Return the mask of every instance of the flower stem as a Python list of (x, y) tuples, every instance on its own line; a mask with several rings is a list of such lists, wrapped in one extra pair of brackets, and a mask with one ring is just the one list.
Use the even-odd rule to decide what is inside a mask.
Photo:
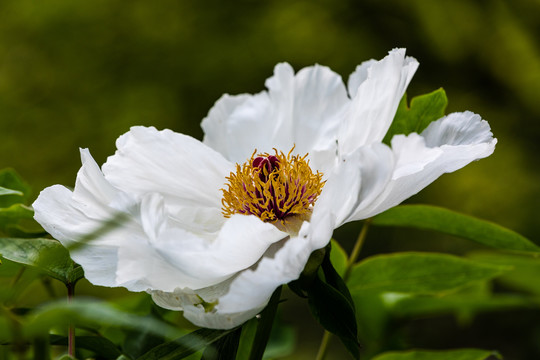
[(319, 349), (316, 358), (316, 360), (322, 360), (325, 358), (330, 340), (332, 335), (329, 331), (325, 330), (323, 335)]
[[(75, 358), (75, 326), (72, 324), (70, 324), (68, 330), (68, 355), (74, 358)], [(71, 303), (74, 297), (75, 283), (68, 283), (67, 285), (66, 283), (67, 291), (67, 295), (68, 303)]]
[[(360, 233), (358, 236), (353, 249), (348, 259), (346, 268), (343, 277), (345, 283), (348, 279), (353, 267), (357, 260), (364, 243), (367, 236), (368, 230), (371, 224), (371, 219), (366, 219), (364, 223)], [(330, 342), (332, 335), (329, 331), (325, 330), (320, 345), (316, 358), (316, 360), (324, 360), (327, 352), (328, 346)]]
[(349, 277), (353, 267), (357, 260), (366, 238), (368, 230), (371, 224), (371, 219), (366, 219), (352, 251), (347, 263), (347, 266), (344, 274), (343, 279), (346, 283)]

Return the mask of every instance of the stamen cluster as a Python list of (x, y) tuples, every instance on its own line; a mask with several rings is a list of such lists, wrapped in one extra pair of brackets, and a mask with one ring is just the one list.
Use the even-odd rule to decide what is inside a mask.
[(286, 155), (274, 149), (275, 154), (271, 155), (267, 153), (255, 155), (256, 150), (249, 161), (241, 165), (236, 164), (236, 172), (227, 177), (227, 189), (223, 189), (223, 213), (226, 218), (237, 213), (257, 216), (264, 221), (285, 223), (287, 218), (296, 215), (308, 215), (311, 211), (313, 205), (320, 194), (325, 183), (322, 179), (323, 174), (318, 171), (314, 174), (309, 165), (309, 160), (306, 160), (307, 156), (291, 155), (294, 148)]

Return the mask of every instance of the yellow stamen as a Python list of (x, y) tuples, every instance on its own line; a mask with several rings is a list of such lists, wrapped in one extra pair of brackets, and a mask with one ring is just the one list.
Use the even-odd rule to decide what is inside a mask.
[(309, 215), (316, 200), (320, 194), (325, 183), (322, 179), (323, 174), (318, 171), (314, 174), (309, 165), (309, 160), (306, 160), (307, 156), (291, 155), (294, 148), (286, 155), (274, 149), (275, 154), (271, 155), (267, 153), (255, 155), (255, 151), (250, 160), (241, 165), (236, 164), (236, 172), (227, 177), (227, 189), (223, 189), (222, 210), (225, 218), (237, 213), (257, 216), (264, 221), (275, 223), (279, 221), (284, 226), (288, 218)]

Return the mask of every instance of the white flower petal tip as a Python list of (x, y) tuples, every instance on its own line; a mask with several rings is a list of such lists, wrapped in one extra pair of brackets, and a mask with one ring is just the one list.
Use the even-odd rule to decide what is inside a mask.
[[(183, 311), (186, 318), (198, 326), (229, 330), (258, 314), (266, 305), (277, 287), (299, 278), (312, 252), (327, 245), (335, 228), (349, 221), (365, 219), (396, 205), (419, 191), (443, 174), (460, 168), (493, 152), (496, 142), (487, 122), (471, 112), (454, 113), (432, 123), (421, 134), (395, 135), (390, 146), (382, 143), (401, 99), (418, 66), (418, 62), (405, 54), (405, 49), (394, 49), (380, 61), (370, 60), (359, 65), (349, 78), (346, 86), (340, 76), (325, 66), (315, 65), (296, 71), (287, 63), (276, 64), (272, 76), (265, 81), (266, 89), (258, 94), (222, 95), (201, 124), (205, 134), (203, 142), (168, 130), (135, 126), (117, 140), (117, 150), (100, 169), (86, 149), (81, 149), (82, 165), (73, 191), (58, 185), (43, 190), (34, 204), (36, 221), (66, 246), (77, 242), (120, 213), (127, 217), (127, 221), (108, 231), (99, 233), (96, 239), (72, 252), (73, 259), (83, 266), (87, 278), (96, 285), (122, 286), (132, 291), (148, 291), (158, 306)], [(289, 155), (297, 160), (290, 166)]]

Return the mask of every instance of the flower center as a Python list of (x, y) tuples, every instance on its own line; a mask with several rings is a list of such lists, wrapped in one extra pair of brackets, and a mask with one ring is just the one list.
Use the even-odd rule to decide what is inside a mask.
[(222, 210), (225, 218), (237, 213), (257, 216), (264, 221), (275, 223), (279, 221), (283, 226), (290, 219), (300, 217), (309, 217), (313, 205), (320, 194), (325, 183), (322, 179), (323, 174), (318, 171), (314, 174), (309, 166), (309, 162), (306, 158), (307, 154), (302, 157), (298, 155), (291, 155), (294, 148), (286, 155), (274, 149), (275, 154), (271, 155), (267, 153), (255, 155), (255, 151), (250, 160), (241, 165), (236, 164), (236, 172), (227, 177), (227, 189), (223, 189)]

